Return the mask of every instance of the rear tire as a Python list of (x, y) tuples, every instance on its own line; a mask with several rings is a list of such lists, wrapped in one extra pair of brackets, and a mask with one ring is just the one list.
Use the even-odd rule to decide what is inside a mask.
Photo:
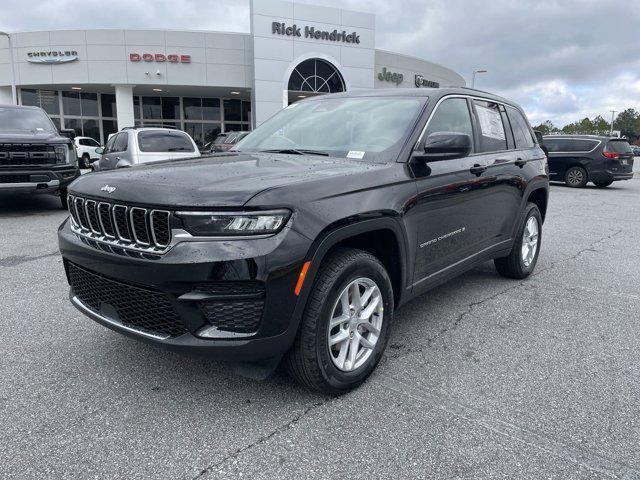
[[(313, 284), (295, 341), (285, 360), (285, 365), (290, 374), (301, 384), (322, 393), (337, 395), (346, 392), (362, 384), (375, 368), (383, 354), (388, 340), (393, 316), (394, 305), (391, 281), (382, 263), (373, 255), (357, 249), (339, 248), (324, 259)], [(373, 313), (368, 317), (367, 305)], [(356, 353), (351, 357), (352, 349)], [(340, 320), (344, 314), (346, 319)], [(371, 318), (367, 322), (363, 318)]]
[(613, 180), (608, 180), (610, 181), (599, 182), (593, 181), (594, 185), (599, 188), (605, 188), (609, 186), (613, 183)]
[[(538, 206), (532, 203), (528, 203), (516, 234), (516, 239), (512, 249), (508, 256), (495, 259), (494, 262), (496, 269), (501, 276), (514, 279), (523, 279), (529, 276), (533, 271), (536, 265), (540, 250), (542, 237), (542, 219)], [(535, 246), (531, 247), (533, 240), (535, 235)], [(535, 234), (533, 231), (535, 225)]]
[(570, 187), (575, 188), (582, 188), (587, 185), (588, 180), (588, 176), (586, 171), (583, 167), (573, 166), (568, 169), (565, 174), (565, 184)]

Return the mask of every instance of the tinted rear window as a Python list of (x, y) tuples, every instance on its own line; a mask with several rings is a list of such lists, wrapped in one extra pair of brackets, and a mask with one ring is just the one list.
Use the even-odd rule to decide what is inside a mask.
[(549, 152), (587, 152), (593, 150), (599, 142), (596, 140), (578, 139), (552, 138), (546, 137), (544, 139), (544, 145), (548, 148)]
[(610, 140), (607, 145), (606, 149), (610, 152), (621, 153), (631, 153), (632, 151), (631, 147), (626, 140)]
[(192, 143), (188, 137), (184, 134), (179, 132), (153, 131), (143, 131), (138, 133), (138, 140), (140, 151), (145, 152), (193, 152), (194, 148)]

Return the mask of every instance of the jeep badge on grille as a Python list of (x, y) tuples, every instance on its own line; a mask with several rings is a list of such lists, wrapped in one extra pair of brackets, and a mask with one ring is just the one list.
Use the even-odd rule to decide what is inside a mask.
[(109, 186), (108, 184), (104, 186), (99, 190), (106, 192), (110, 194), (114, 192), (116, 189), (116, 187)]

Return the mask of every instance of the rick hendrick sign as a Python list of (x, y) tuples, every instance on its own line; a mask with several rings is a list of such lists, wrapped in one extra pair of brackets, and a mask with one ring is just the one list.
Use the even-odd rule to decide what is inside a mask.
[(360, 44), (360, 37), (356, 32), (348, 33), (346, 31), (338, 32), (336, 28), (332, 31), (326, 31), (316, 30), (315, 27), (304, 26), (304, 30), (296, 25), (287, 26), (285, 23), (273, 22), (272, 25), (272, 34), (296, 37), (302, 37), (304, 32), (304, 37), (312, 39), (358, 44)]

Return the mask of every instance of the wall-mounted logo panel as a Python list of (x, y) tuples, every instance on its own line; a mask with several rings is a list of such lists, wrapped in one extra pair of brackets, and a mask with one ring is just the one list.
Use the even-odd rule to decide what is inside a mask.
[(49, 51), (27, 52), (27, 61), (31, 63), (46, 64), (59, 64), (71, 62), (78, 60), (78, 51), (69, 50), (67, 51)]

